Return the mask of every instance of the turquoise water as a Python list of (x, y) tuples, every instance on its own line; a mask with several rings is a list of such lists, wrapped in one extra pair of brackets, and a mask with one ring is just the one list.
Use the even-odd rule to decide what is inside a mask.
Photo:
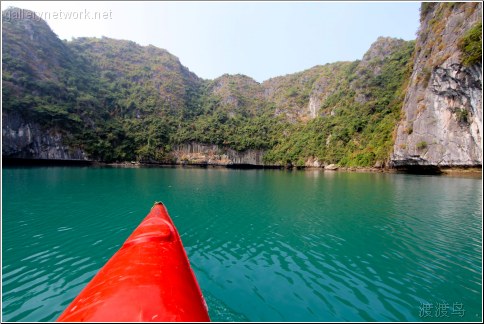
[(3, 168), (2, 243), (2, 316), (4, 321), (53, 321), (118, 248), (149, 211), (154, 201), (163, 201), (177, 226), (208, 305), (211, 318), (215, 321), (482, 321), (482, 180), (436, 176), (418, 176), (398, 174), (373, 174), (309, 171), (143, 168), (111, 168), (39, 167), (39, 168)]

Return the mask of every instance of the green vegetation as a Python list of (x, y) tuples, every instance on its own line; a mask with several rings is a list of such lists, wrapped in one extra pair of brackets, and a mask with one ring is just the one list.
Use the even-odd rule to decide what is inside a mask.
[[(415, 57), (425, 57), (425, 65), (417, 77), (418, 83), (422, 83), (426, 87), (429, 81), (431, 72), (434, 67), (441, 65), (452, 55), (444, 49), (450, 45), (444, 42), (443, 35), (447, 33), (452, 33), (454, 29), (462, 28), (464, 21), (479, 9), (479, 3), (449, 2), (423, 2), (420, 9), (421, 14), (420, 17), (421, 27), (419, 31), (419, 42), (416, 48)], [(467, 31), (458, 41), (458, 47), (462, 54), (461, 56), (463, 65), (468, 66), (481, 62), (482, 58), (482, 22), (478, 22)], [(464, 16), (454, 20), (453, 26), (447, 25), (448, 19), (454, 12)]]
[[(192, 141), (228, 147), (240, 151), (251, 149), (262, 149), (266, 151), (265, 162), (283, 165), (290, 163), (301, 167), (308, 158), (318, 158), (321, 162), (350, 166), (370, 166), (387, 160), (393, 144), (392, 133), (399, 118), (405, 90), (405, 82), (411, 70), (409, 63), (415, 43), (393, 40), (387, 55), (357, 62), (340, 62), (314, 67), (305, 71), (268, 80), (261, 85), (248, 77), (240, 75), (224, 75), (214, 80), (202, 80), (181, 64), (177, 58), (166, 51), (152, 46), (142, 47), (133, 42), (103, 38), (79, 38), (68, 42), (59, 40), (44, 21), (19, 20), (3, 22), (3, 107), (6, 112), (21, 115), (25, 120), (38, 122), (47, 131), (53, 130), (63, 133), (67, 145), (85, 150), (92, 159), (109, 162), (131, 160), (165, 162), (170, 160), (169, 153), (175, 145)], [(317, 116), (313, 119), (309, 112), (310, 97), (317, 106)], [(32, 30), (36, 31), (36, 37), (31, 37)]]
[(469, 113), (468, 112), (465, 108), (460, 108), (462, 109), (458, 109), (455, 111), (456, 117), (458, 122), (462, 124), (467, 124), (468, 122)]
[(458, 42), (458, 46), (462, 54), (462, 61), (465, 66), (470, 66), (479, 63), (481, 63), (482, 59), (482, 22), (479, 22), (474, 25), (460, 38)]
[[(327, 164), (334, 163), (345, 166), (372, 166), (378, 161), (386, 162), (393, 144), (392, 132), (399, 118), (405, 90), (404, 81), (409, 75), (408, 63), (413, 51), (414, 42), (407, 42), (379, 63), (381, 69), (379, 74), (372, 73), (370, 66), (361, 65), (357, 62), (343, 64), (334, 77), (338, 82), (338, 91), (326, 98), (321, 107), (323, 111), (334, 112), (316, 118), (305, 124), (301, 123), (293, 124), (286, 129), (286, 134), (281, 139), (278, 144), (268, 151), (265, 157), (267, 162), (283, 164), (289, 162), (301, 167), (307, 158), (316, 157)], [(367, 95), (367, 101), (362, 103), (355, 101), (355, 91)]]
[(421, 3), (420, 12), (420, 22), (422, 22), (430, 11), (433, 10), (437, 3), (433, 2), (423, 2)]
[(419, 150), (423, 150), (423, 149), (427, 148), (428, 145), (426, 141), (421, 141), (416, 144), (416, 148)]

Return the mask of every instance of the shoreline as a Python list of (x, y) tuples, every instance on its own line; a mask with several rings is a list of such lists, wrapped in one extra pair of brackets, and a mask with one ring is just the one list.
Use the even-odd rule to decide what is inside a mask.
[(305, 171), (340, 172), (365, 173), (407, 174), (426, 175), (438, 175), (452, 177), (463, 177), (482, 178), (482, 166), (466, 166), (440, 167), (432, 166), (429, 168), (425, 166), (421, 168), (386, 168), (364, 167), (334, 167), (330, 168), (306, 166), (298, 167), (290, 167), (274, 165), (225, 164), (193, 163), (184, 163), (180, 164), (174, 163), (154, 163), (138, 162), (132, 161), (107, 163), (98, 161), (74, 160), (59, 160), (37, 159), (6, 158), (2, 157), (2, 166), (29, 166), (33, 167), (38, 166), (72, 166), (95, 167), (149, 168), (198, 168), (205, 169), (209, 168), (226, 169), (253, 170), (253, 169), (268, 170)]
[(172, 168), (198, 168), (205, 169), (209, 168), (218, 169), (228, 169), (251, 170), (257, 169), (262, 170), (306, 171), (335, 172), (368, 173), (402, 174), (429, 175), (436, 175), (454, 177), (463, 177), (482, 178), (482, 167), (473, 166), (455, 167), (447, 167), (437, 168), (438, 172), (418, 172), (393, 168), (356, 167), (338, 167), (334, 169), (327, 169), (323, 167), (289, 167), (270, 165), (266, 165), (262, 166), (258, 165), (233, 165), (211, 164), (179, 164), (130, 162), (104, 163), (96, 162), (96, 165), (100, 166), (119, 167), (131, 167), (136, 168), (149, 167)]

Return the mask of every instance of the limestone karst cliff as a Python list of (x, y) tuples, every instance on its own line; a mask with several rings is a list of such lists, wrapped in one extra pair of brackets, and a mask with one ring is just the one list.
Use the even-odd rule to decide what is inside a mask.
[(245, 165), (260, 166), (264, 166), (263, 157), (264, 152), (260, 150), (249, 150), (241, 152), (225, 147), (220, 147), (217, 145), (212, 145), (192, 142), (176, 145), (170, 153), (170, 157), (174, 163), (179, 164), (215, 165), (220, 166)]
[(47, 131), (41, 127), (38, 123), (32, 122), (27, 122), (19, 115), (14, 112), (9, 114), (4, 114), (2, 120), (2, 155), (5, 157), (11, 157), (27, 159), (69, 160), (88, 160), (87, 154), (82, 149), (69, 146), (64, 143), (62, 133), (51, 130)]
[(482, 18), (482, 5), (478, 3), (423, 3), (417, 41), (406, 41), (389, 37), (379, 37), (360, 60), (319, 65), (300, 72), (272, 78), (261, 83), (243, 75), (223, 75), (213, 80), (204, 80), (195, 75), (168, 51), (151, 46), (142, 46), (130, 41), (105, 38), (80, 38), (62, 42), (42, 19), (4, 19), (2, 26), (3, 49), (2, 56), (2, 157), (7, 158), (89, 160), (106, 162), (143, 161), (153, 163), (238, 164), (323, 167), (331, 164), (350, 167), (463, 166), (482, 166), (482, 74), (481, 55), (482, 37), (477, 24)]
[(419, 30), (413, 61), (413, 70), (408, 87), (402, 111), (404, 116), (397, 128), (393, 154), (391, 158), (393, 165), (399, 167), (412, 166), (436, 166), (441, 167), (464, 166), (482, 166), (482, 69), (481, 60), (467, 65), (463, 63), (465, 55), (459, 47), (459, 43), (466, 34), (482, 21), (482, 4), (474, 3), (428, 3), (421, 9), (421, 26)]

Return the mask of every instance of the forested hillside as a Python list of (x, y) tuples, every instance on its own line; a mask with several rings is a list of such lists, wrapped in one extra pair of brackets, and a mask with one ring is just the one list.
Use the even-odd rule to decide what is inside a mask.
[[(339, 62), (313, 67), (301, 72), (273, 78), (260, 83), (244, 75), (223, 75), (213, 80), (201, 79), (180, 63), (179, 59), (165, 50), (151, 46), (141, 46), (131, 41), (106, 38), (79, 38), (68, 41), (61, 41), (42, 19), (3, 19), (2, 85), (3, 115), (2, 137), (4, 143), (1, 154), (5, 157), (40, 158), (62, 158), (72, 151), (82, 152), (82, 158), (105, 162), (139, 161), (161, 163), (178, 163), (173, 153), (181, 144), (194, 143), (215, 147), (217, 152), (257, 150), (263, 154), (263, 165), (323, 166), (331, 163), (346, 166), (387, 166), (393, 148), (395, 127), (402, 118), (401, 110), (413, 65), (415, 42), (383, 37), (378, 38), (361, 60), (353, 62)], [(4, 10), (4, 17), (13, 17)]]

